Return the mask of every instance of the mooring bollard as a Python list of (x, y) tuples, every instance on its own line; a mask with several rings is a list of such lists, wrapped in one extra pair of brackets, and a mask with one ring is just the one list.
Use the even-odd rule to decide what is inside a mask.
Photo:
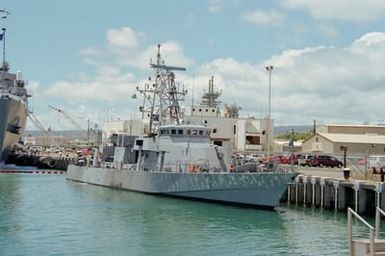
[(343, 172), (344, 176), (345, 179), (349, 179), (351, 170), (349, 169), (351, 168), (343, 168)]

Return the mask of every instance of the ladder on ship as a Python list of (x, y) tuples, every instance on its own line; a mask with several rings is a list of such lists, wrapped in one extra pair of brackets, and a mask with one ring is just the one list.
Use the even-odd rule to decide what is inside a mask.
[[(376, 256), (385, 255), (385, 239), (379, 239), (379, 232), (380, 226), (381, 216), (385, 216), (385, 212), (380, 208), (376, 207), (375, 223), (374, 227), (371, 225), (356, 212), (352, 209), (348, 207), (348, 232), (349, 252), (349, 256)], [(353, 238), (353, 217), (355, 217), (363, 224), (369, 229), (369, 239)]]

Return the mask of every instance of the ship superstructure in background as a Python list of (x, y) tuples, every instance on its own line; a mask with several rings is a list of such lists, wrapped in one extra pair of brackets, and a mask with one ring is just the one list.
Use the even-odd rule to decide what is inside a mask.
[[(196, 104), (192, 103), (192, 106), (183, 105), (183, 119), (191, 124), (203, 125), (211, 129), (211, 142), (216, 145), (227, 147), (234, 151), (261, 151), (266, 150), (267, 137), (266, 132), (269, 122), (268, 118), (241, 117), (240, 114), (241, 107), (235, 104), (223, 104), (223, 110), (221, 107), (222, 103), (219, 98), (221, 97), (222, 91), (215, 90), (214, 77), (209, 78), (208, 90), (203, 93), (200, 104)], [(124, 133), (139, 136), (148, 132), (150, 124), (151, 109), (143, 107), (146, 111), (142, 120), (133, 119), (129, 120), (121, 120), (106, 122), (104, 124), (103, 131), (107, 138), (115, 133)], [(145, 97), (145, 103), (148, 103), (153, 98)], [(152, 85), (149, 83), (145, 89), (147, 90), (151, 89)], [(271, 119), (269, 125), (273, 126)]]
[[(160, 55), (160, 46), (159, 44), (156, 64), (150, 64), (155, 71), (154, 78), (149, 79), (149, 83), (145, 85), (143, 89), (137, 88), (144, 98), (143, 104), (140, 108), (144, 116), (150, 118), (148, 134), (140, 137), (126, 136), (117, 139), (113, 159), (113, 163), (100, 161), (100, 154), (95, 150), (93, 161), (85, 165), (70, 165), (67, 170), (67, 178), (71, 180), (146, 193), (157, 194), (224, 203), (246, 205), (269, 209), (273, 209), (278, 203), (286, 189), (288, 184), (297, 174), (290, 172), (260, 171), (255, 164), (237, 166), (229, 150), (211, 143), (210, 138), (211, 128), (201, 125), (192, 124), (185, 121), (181, 112), (179, 102), (183, 100), (187, 92), (182, 85), (176, 84), (174, 71), (185, 69), (165, 65)], [(101, 155), (106, 156), (105, 150)]]
[(265, 132), (268, 126), (268, 119), (265, 118), (261, 119), (253, 117), (240, 117), (239, 112), (242, 108), (235, 104), (224, 104), (223, 113), (220, 104), (219, 98), (222, 94), (222, 91), (216, 91), (214, 87), (214, 77), (211, 77), (208, 85), (208, 91), (203, 93), (201, 102), (199, 105), (195, 105), (186, 108), (185, 120), (191, 123), (204, 125), (212, 129), (211, 140), (215, 145), (228, 147), (235, 151), (264, 151), (267, 141)]
[[(9, 65), (5, 58), (5, 35), (6, 29), (3, 27), (0, 38), (3, 46), (3, 59), (0, 68), (0, 161), (4, 161), (16, 143), (20, 139), (25, 127), (28, 109), (27, 102), (28, 95), (21, 72), (11, 73)], [(4, 14), (8, 14), (4, 10), (0, 10)]]

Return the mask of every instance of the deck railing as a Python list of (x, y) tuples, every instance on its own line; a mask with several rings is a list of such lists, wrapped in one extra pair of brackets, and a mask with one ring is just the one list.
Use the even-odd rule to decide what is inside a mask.
[(354, 254), (353, 241), (353, 227), (352, 222), (353, 216), (355, 217), (369, 229), (369, 240), (370, 244), (369, 249), (369, 255), (373, 256), (374, 254), (375, 231), (375, 228), (372, 226), (360, 216), (352, 209), (349, 206), (348, 211), (348, 233), (349, 251), (349, 255), (356, 255)]
[(380, 227), (381, 215), (384, 216), (385, 216), (385, 212), (381, 209), (382, 208), (376, 207), (375, 224), (375, 238), (378, 239), (379, 239), (379, 231)]

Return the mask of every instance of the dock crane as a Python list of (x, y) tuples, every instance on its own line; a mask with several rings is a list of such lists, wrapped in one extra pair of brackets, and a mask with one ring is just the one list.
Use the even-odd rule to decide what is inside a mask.
[[(90, 127), (90, 120), (88, 120), (88, 128), (86, 129), (82, 128), (68, 113), (61, 109), (50, 105), (49, 108), (50, 108), (64, 116), (73, 126), (75, 126), (78, 130), (83, 131), (84, 135), (87, 139), (87, 143), (90, 144), (90, 131), (92, 130)], [(95, 130), (97, 130), (97, 124), (95, 124)]]
[(50, 105), (49, 108), (50, 108), (59, 113), (63, 115), (64, 119), (65, 118), (73, 125), (79, 130), (84, 131), (84, 130), (73, 118), (72, 119), (70, 115), (63, 110), (59, 108), (54, 107)]
[(27, 113), (27, 117), (33, 122), (35, 126), (47, 136), (51, 136), (50, 135), (47, 129), (45, 129), (43, 125), (41, 123), (36, 117), (33, 113), (32, 111), (28, 111)]

